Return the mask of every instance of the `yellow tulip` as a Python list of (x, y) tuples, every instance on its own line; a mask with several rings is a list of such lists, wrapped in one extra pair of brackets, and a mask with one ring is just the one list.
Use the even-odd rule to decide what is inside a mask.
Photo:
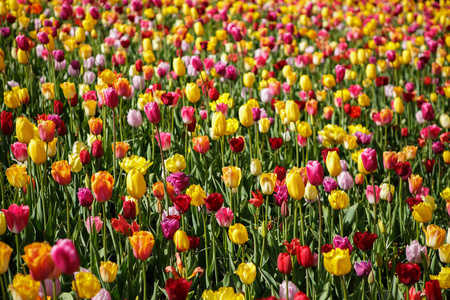
[(6, 273), (9, 267), (9, 263), (11, 254), (13, 250), (10, 246), (5, 243), (0, 241), (0, 275)]
[(243, 82), (245, 87), (250, 88), (252, 87), (256, 80), (255, 75), (253, 72), (247, 72), (249, 73), (245, 73), (243, 77)]
[(165, 161), (165, 166), (168, 171), (172, 173), (179, 172), (183, 171), (186, 167), (186, 162), (184, 156), (179, 154), (176, 154), (174, 155)]
[(239, 120), (242, 125), (246, 127), (249, 127), (253, 125), (253, 114), (251, 108), (246, 104), (245, 104), (241, 106), (239, 110)]
[(301, 174), (300, 169), (296, 167), (293, 167), (287, 175), (286, 178), (286, 184), (288, 191), (289, 194), (293, 199), (298, 200), (302, 199), (305, 193), (305, 188)]
[(238, 167), (231, 166), (227, 167), (223, 167), (222, 170), (223, 173), (222, 178), (226, 186), (230, 188), (236, 188), (239, 186), (241, 179), (241, 169)]
[(430, 221), (432, 217), (432, 209), (430, 204), (426, 202), (421, 202), (413, 207), (413, 211), (412, 213), (413, 217), (417, 222), (422, 223), (426, 223)]
[(128, 194), (132, 197), (137, 199), (141, 199), (146, 192), (147, 186), (146, 182), (142, 173), (136, 169), (132, 169), (127, 175), (127, 179), (126, 181)]
[(302, 121), (302, 122), (297, 124), (297, 130), (299, 135), (305, 138), (307, 138), (311, 136), (312, 135), (312, 131), (310, 126), (308, 122)]
[(198, 185), (192, 184), (186, 191), (186, 195), (187, 195), (191, 197), (191, 201), (190, 204), (196, 206), (200, 206), (204, 204), (204, 200), (206, 197), (206, 193), (200, 185)]
[(229, 229), (228, 234), (230, 239), (233, 243), (241, 245), (247, 242), (248, 240), (248, 234), (247, 230), (245, 226), (239, 223), (237, 223), (229, 227)]
[(340, 162), (340, 158), (336, 150), (331, 152), (328, 152), (326, 160), (326, 166), (328, 171), (332, 177), (336, 177), (342, 172), (342, 168)]
[(47, 157), (45, 149), (45, 142), (42, 141), (38, 139), (32, 139), (28, 146), (28, 153), (31, 158), (36, 165), (40, 165), (42, 164), (46, 161)]
[(197, 103), (200, 98), (200, 90), (196, 83), (188, 83), (186, 87), (186, 95), (188, 100), (192, 103)]
[(312, 84), (310, 79), (308, 75), (302, 75), (300, 78), (300, 85), (302, 90), (307, 93), (311, 90), (312, 90)]
[(423, 230), (426, 236), (426, 242), (427, 246), (435, 250), (437, 250), (444, 242), (446, 235), (446, 229), (442, 229), (438, 226), (433, 224), (427, 226), (426, 231), (424, 228)]
[(450, 244), (445, 244), (441, 246), (440, 246), (438, 250), (439, 254), (439, 258), (441, 262), (441, 263), (445, 264), (450, 263)]
[(29, 178), (26, 167), (25, 165), (18, 166), (17, 164), (13, 164), (10, 168), (7, 169), (5, 173), (7, 177), (8, 181), (13, 187), (17, 188), (21, 188), (27, 185)]
[(185, 75), (186, 71), (186, 68), (184, 63), (181, 59), (180, 57), (175, 57), (173, 61), (173, 68), (177, 76), (181, 77)]
[(289, 122), (295, 122), (299, 119), (300, 115), (300, 113), (298, 105), (292, 100), (288, 100), (286, 103), (286, 118), (287, 118)]
[[(12, 297), (12, 299), (29, 300), (35, 299), (38, 295), (40, 284), (41, 283), (32, 279), (31, 275), (24, 275), (19, 273), (14, 276), (13, 283), (9, 285), (9, 289)], [(83, 273), (82, 271), (78, 274)]]
[(376, 69), (374, 64), (368, 64), (366, 67), (366, 77), (371, 80), (373, 80), (375, 79), (377, 75), (376, 74)]
[(234, 273), (238, 275), (240, 279), (245, 285), (249, 285), (253, 283), (256, 277), (256, 266), (251, 262), (247, 263), (241, 263), (238, 267), (238, 268)]
[(349, 249), (344, 249), (336, 248), (326, 253), (323, 253), (324, 257), (324, 265), (326, 270), (330, 273), (336, 276), (346, 275), (350, 272), (352, 268), (352, 264), (350, 258)]
[(115, 263), (110, 261), (106, 262), (101, 261), (100, 272), (100, 274), (103, 282), (108, 283), (112, 283), (116, 278), (118, 269), (118, 265)]
[(345, 191), (339, 190), (335, 190), (331, 192), (331, 193), (328, 197), (329, 202), (331, 207), (336, 210), (343, 209), (347, 208), (349, 205), (349, 200), (348, 196)]
[(4, 92), (4, 102), (6, 106), (12, 109), (14, 109), (20, 106), (21, 104), (17, 95), (17, 94), (12, 91), (6, 91), (8, 92)]
[(213, 114), (212, 121), (212, 129), (213, 135), (218, 136), (216, 137), (221, 137), (225, 135), (227, 128), (227, 121), (225, 117), (222, 112), (216, 112)]
[(98, 294), (101, 288), (100, 284), (98, 280), (92, 273), (88, 272), (78, 272), (76, 276), (74, 281), (72, 281), (72, 289), (77, 291), (79, 297), (81, 298), (85, 298), (89, 299), (93, 297)]
[(173, 238), (174, 243), (177, 249), (177, 251), (181, 252), (185, 252), (189, 250), (189, 240), (187, 235), (186, 232), (185, 232), (181, 230), (177, 230), (174, 235)]
[(21, 117), (16, 119), (16, 131), (17, 139), (21, 142), (27, 144), (29, 144), (34, 135), (33, 125), (31, 123), (26, 117)]

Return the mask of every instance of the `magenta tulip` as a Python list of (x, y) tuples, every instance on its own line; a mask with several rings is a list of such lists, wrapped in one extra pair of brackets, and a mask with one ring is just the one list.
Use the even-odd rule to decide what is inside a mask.
[(8, 229), (12, 232), (16, 234), (21, 232), (26, 226), (28, 222), (29, 218), (29, 206), (24, 206), (23, 203), (20, 207), (16, 204), (12, 204), (8, 209), (9, 210), (3, 209), (2, 210), (5, 216)]
[(307, 165), (306, 166), (306, 170), (309, 183), (314, 186), (318, 186), (322, 184), (324, 176), (324, 171), (322, 165), (317, 161), (309, 161)]
[(70, 275), (77, 271), (80, 267), (80, 259), (74, 244), (72, 240), (66, 239), (62, 239), (57, 242), (51, 249), (51, 256), (53, 260), (58, 268), (62, 273)]
[(161, 120), (161, 116), (160, 109), (157, 102), (150, 102), (146, 104), (144, 108), (145, 113), (150, 122), (154, 124), (158, 124)]

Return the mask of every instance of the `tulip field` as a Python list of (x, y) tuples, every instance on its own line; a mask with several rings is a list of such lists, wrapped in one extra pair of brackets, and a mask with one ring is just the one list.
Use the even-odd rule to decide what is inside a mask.
[(450, 131), (450, 1), (350, 0), (57, 0), (0, 0), (0, 130), (0, 281), (1, 299), (27, 300), (46, 299), (255, 300), (259, 299), (434, 300), (450, 298)]

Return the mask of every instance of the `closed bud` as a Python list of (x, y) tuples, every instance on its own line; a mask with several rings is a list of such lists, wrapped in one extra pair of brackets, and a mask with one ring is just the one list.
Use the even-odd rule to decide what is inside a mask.
[(381, 268), (383, 265), (383, 260), (380, 253), (377, 253), (376, 256), (376, 264), (378, 268)]
[(156, 204), (156, 210), (158, 214), (162, 214), (163, 210), (163, 206), (160, 200), (158, 199), (157, 203)]
[(265, 238), (267, 234), (267, 225), (265, 221), (263, 221), (261, 227), (258, 229), (260, 229), (259, 232), (263, 238)]
[(386, 233), (386, 231), (384, 223), (380, 218), (378, 221), (378, 225), (381, 233), (384, 234)]
[(368, 276), (368, 282), (370, 285), (374, 285), (373, 284), (375, 281), (375, 277), (373, 273), (373, 270), (371, 270)]
[(289, 212), (289, 207), (287, 201), (283, 201), (282, 205), (281, 206), (281, 213), (283, 217), (289, 217), (290, 213)]
[(85, 184), (86, 188), (91, 189), (91, 182), (89, 174), (86, 174), (85, 177)]

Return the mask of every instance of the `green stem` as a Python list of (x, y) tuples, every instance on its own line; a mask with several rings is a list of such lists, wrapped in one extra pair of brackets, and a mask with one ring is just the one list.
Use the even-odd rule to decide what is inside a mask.
[(69, 240), (70, 238), (70, 208), (69, 195), (68, 190), (66, 185), (64, 186), (66, 197), (66, 209), (67, 227), (67, 236)]
[[(295, 201), (298, 203), (300, 215), (301, 231), (300, 236), (301, 240), (301, 244), (304, 245), (304, 219), (302, 209), (301, 202), (299, 201)], [(297, 220), (296, 223), (297, 225)]]
[(249, 141), (250, 158), (250, 162), (252, 158), (252, 152), (253, 154), (252, 148), (252, 144), (251, 131), (251, 127), (248, 127), (247, 129)]
[(344, 296), (344, 299), (347, 300), (348, 298), (347, 290), (345, 284), (345, 276), (343, 275), (341, 276), (340, 277), (341, 283)]
[(268, 210), (268, 201), (269, 197), (267, 194), (266, 198), (265, 209), (265, 217), (264, 215), (265, 221), (264, 219), (263, 225), (262, 232), (265, 233), (263, 237), (263, 244), (262, 248), (260, 264), (260, 268), (262, 267), (264, 255), (265, 248), (267, 237), (268, 232), (267, 231)]
[(286, 291), (286, 300), (289, 300), (289, 286), (288, 275), (285, 275), (285, 279)]
[(106, 213), (106, 202), (104, 202), (102, 206), (103, 220), (102, 233), (103, 243), (104, 257), (104, 261), (107, 261), (107, 250), (106, 233), (106, 224), (107, 220)]
[(147, 299), (147, 286), (146, 282), (147, 284), (146, 275), (146, 261), (144, 260), (142, 261), (143, 275), (143, 299)]
[(320, 274), (321, 268), (321, 251), (322, 233), (322, 212), (321, 201), (322, 200), (318, 199), (319, 217), (319, 228), (318, 247), (318, 270)]
[(4, 280), (4, 275), (2, 275), (0, 279), (2, 291), (2, 295), (3, 299), (7, 299), (7, 294), (5, 284), (3, 278)]
[[(202, 216), (204, 227), (205, 248), (206, 267), (206, 274), (205, 278), (206, 284), (206, 288), (209, 288), (210, 284), (209, 279), (209, 265), (208, 252), (207, 233), (207, 228), (205, 212), (203, 209), (202, 211)], [(206, 208), (204, 209), (206, 210)]]
[(344, 236), (343, 223), (342, 209), (340, 210), (339, 211), (339, 215), (340, 229), (340, 233), (342, 237)]
[(44, 279), (43, 281), (41, 281), (42, 288), (44, 296), (44, 299), (47, 299), (47, 294), (46, 287)]

